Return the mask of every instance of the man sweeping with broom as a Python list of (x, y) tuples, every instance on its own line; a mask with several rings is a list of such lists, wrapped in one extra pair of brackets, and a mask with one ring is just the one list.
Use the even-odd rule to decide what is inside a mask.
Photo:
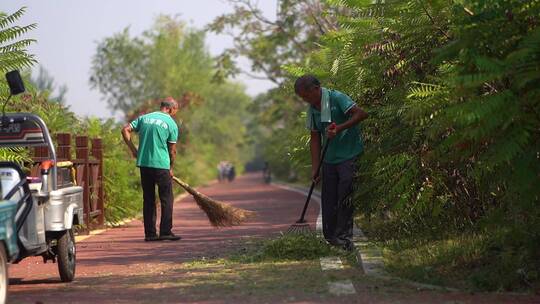
[[(140, 169), (141, 183), (143, 194), (143, 215), (145, 234), (145, 241), (154, 241), (165, 240), (176, 241), (182, 238), (172, 233), (173, 193), (172, 188), (173, 166), (176, 154), (176, 142), (178, 138), (179, 129), (173, 118), (178, 110), (178, 104), (171, 96), (161, 101), (160, 111), (144, 114), (122, 128), (122, 137), (137, 161), (137, 165)], [(161, 207), (160, 235), (156, 233), (155, 187), (157, 183)], [(131, 139), (132, 132), (137, 132), (139, 136), (139, 149), (136, 148)]]
[[(358, 123), (369, 116), (353, 102), (350, 97), (340, 92), (322, 87), (318, 79), (311, 75), (304, 75), (296, 80), (294, 87), (296, 94), (309, 104), (307, 115), (306, 127), (311, 131), (310, 145), (312, 164), (312, 177), (315, 184), (319, 181), (319, 163), (322, 162), (322, 215), (323, 233), (326, 240), (332, 245), (341, 247), (347, 250), (353, 250), (352, 238), (353, 234), (353, 207), (351, 197), (356, 160), (363, 150), (363, 145), (358, 127)], [(321, 160), (321, 136), (327, 143), (326, 155)]]

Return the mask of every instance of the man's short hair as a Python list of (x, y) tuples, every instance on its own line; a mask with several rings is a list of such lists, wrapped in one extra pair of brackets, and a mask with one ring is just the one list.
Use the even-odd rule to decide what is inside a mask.
[(297, 93), (301, 90), (312, 89), (310, 88), (316, 87), (320, 87), (320, 82), (315, 76), (308, 74), (307, 74), (300, 77), (295, 81), (294, 88), (296, 93)]
[(178, 105), (177, 101), (173, 98), (171, 97), (167, 97), (161, 101), (160, 108), (164, 108), (171, 109), (178, 106)]

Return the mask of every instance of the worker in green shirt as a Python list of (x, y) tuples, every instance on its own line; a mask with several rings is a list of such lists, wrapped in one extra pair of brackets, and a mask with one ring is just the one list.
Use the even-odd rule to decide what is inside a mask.
[[(174, 241), (182, 239), (172, 232), (173, 196), (172, 185), (173, 169), (176, 153), (176, 143), (180, 132), (174, 118), (178, 110), (178, 104), (173, 98), (169, 97), (161, 101), (160, 110), (140, 116), (122, 129), (122, 137), (137, 161), (136, 165), (140, 168), (141, 184), (143, 191), (143, 215), (145, 234), (145, 241), (169, 240)], [(156, 221), (155, 188), (157, 184), (161, 207), (160, 235), (156, 234)], [(135, 147), (131, 139), (132, 131), (139, 134), (139, 148)]]
[[(294, 88), (296, 94), (309, 104), (306, 119), (306, 128), (311, 131), (310, 142), (312, 169), (312, 177), (315, 182), (319, 182), (320, 177), (317, 171), (319, 162), (322, 161), (322, 220), (324, 237), (332, 245), (341, 247), (347, 250), (351, 250), (355, 247), (352, 242), (353, 230), (353, 206), (351, 197), (356, 160), (363, 151), (363, 144), (358, 124), (369, 116), (353, 102), (350, 97), (336, 90), (330, 90), (322, 87), (318, 79), (311, 75), (304, 75), (296, 80)], [(322, 142), (328, 141), (328, 148), (325, 157), (321, 160), (321, 150)]]

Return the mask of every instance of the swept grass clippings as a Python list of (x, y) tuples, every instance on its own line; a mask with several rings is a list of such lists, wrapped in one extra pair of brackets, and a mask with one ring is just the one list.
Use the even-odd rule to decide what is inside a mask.
[(348, 254), (344, 251), (328, 245), (322, 237), (315, 233), (308, 233), (306, 234), (284, 234), (277, 238), (263, 241), (255, 244), (249, 248), (245, 249), (242, 253), (234, 255), (232, 259), (237, 261), (246, 262), (279, 261), (302, 261), (315, 260), (327, 256), (344, 256)]

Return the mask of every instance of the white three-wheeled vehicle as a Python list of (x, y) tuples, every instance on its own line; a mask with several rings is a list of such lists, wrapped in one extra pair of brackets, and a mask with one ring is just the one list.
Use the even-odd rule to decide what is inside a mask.
[[(27, 176), (19, 164), (7, 161), (0, 162), (0, 179), (2, 191), (2, 199), (17, 202), (17, 207), (15, 215), (15, 223), (19, 253), (10, 262), (17, 263), (28, 256), (42, 256), (45, 263), (49, 260), (57, 262), (61, 280), (65, 282), (73, 281), (75, 275), (76, 257), (75, 241), (73, 229), (75, 225), (83, 224), (83, 188), (75, 185), (73, 169), (69, 162), (57, 163), (56, 152), (47, 127), (41, 118), (31, 113), (2, 113), (0, 120), (0, 147), (33, 147), (44, 146), (48, 148), (50, 160), (41, 162), (39, 176), (31, 177)], [(6, 74), (11, 94), (15, 95), (24, 91), (24, 86), (18, 72), (14, 71)]]

